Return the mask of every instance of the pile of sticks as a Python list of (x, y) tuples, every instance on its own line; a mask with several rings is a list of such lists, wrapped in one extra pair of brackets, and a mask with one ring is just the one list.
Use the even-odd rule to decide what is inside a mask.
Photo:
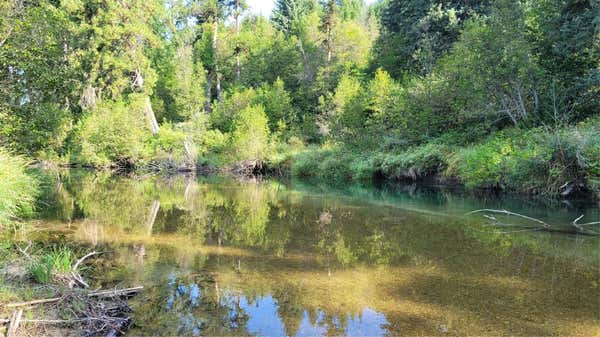
[[(130, 314), (132, 310), (128, 303), (127, 299), (141, 291), (143, 287), (137, 287), (121, 289), (87, 291), (89, 285), (78, 272), (79, 267), (86, 259), (102, 253), (94, 251), (77, 260), (72, 267), (70, 278), (69, 287), (62, 292), (61, 296), (16, 303), (0, 304), (0, 308), (13, 310), (11, 317), (7, 319), (0, 319), (0, 325), (8, 325), (6, 337), (16, 337), (19, 326), (24, 324), (66, 326), (77, 328), (81, 331), (81, 335), (90, 337), (97, 336), (115, 337), (124, 333), (128, 328), (131, 322)], [(45, 305), (59, 313), (60, 319), (23, 319), (23, 311), (40, 305)], [(24, 255), (29, 256), (27, 252), (28, 247), (24, 249), (17, 247)], [(69, 318), (61, 319), (65, 316)]]
[[(131, 318), (127, 315), (132, 311), (126, 299), (142, 290), (142, 286), (132, 288), (108, 290), (91, 292), (81, 291), (70, 291), (59, 297), (35, 300), (24, 302), (4, 304), (3, 308), (14, 308), (13, 314), (10, 319), (0, 319), (0, 324), (9, 324), (6, 336), (11, 337), (17, 336), (16, 331), (21, 323), (52, 325), (61, 325), (78, 326), (84, 336), (116, 336), (123, 333), (130, 324)], [(60, 305), (61, 309), (66, 309), (72, 317), (68, 319), (22, 319), (23, 310), (42, 304), (47, 305)]]
[[(553, 226), (544, 221), (528, 216), (506, 210), (484, 209), (479, 209), (466, 214), (469, 215), (480, 213), (491, 222), (487, 225), (505, 229), (506, 230), (511, 228), (516, 230), (505, 231), (505, 233), (509, 233), (531, 231), (543, 231), (569, 234), (573, 234), (593, 236), (600, 236), (600, 232), (590, 229), (591, 227), (600, 225), (600, 221), (584, 223), (578, 223), (585, 215), (581, 215), (566, 226)], [(495, 216), (498, 215), (502, 215), (508, 217), (516, 217), (527, 222), (523, 224), (515, 224), (503, 222)]]

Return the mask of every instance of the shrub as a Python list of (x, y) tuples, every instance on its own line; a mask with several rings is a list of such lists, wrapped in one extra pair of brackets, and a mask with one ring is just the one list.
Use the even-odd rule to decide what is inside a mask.
[(345, 182), (353, 180), (361, 181), (365, 182), (373, 179), (376, 168), (369, 155), (354, 154), (346, 149), (321, 147), (323, 148), (311, 147), (306, 150), (295, 155), (292, 162), (292, 175), (300, 177), (315, 178), (326, 180), (332, 182)]
[(467, 187), (471, 188), (478, 187), (487, 187), (498, 186), (501, 182), (502, 173), (501, 166), (503, 162), (503, 157), (510, 148), (508, 144), (503, 144), (504, 140), (498, 139), (494, 139), (493, 141), (467, 148), (461, 149), (458, 154), (453, 160), (454, 164), (448, 172), (454, 174), (454, 165), (456, 165), (456, 174), (460, 177)]
[(348, 158), (341, 154), (331, 152), (318, 164), (318, 177), (327, 181), (340, 182), (350, 181), (353, 178), (349, 163)]
[(427, 143), (427, 144), (411, 148), (398, 154), (386, 155), (381, 159), (380, 169), (386, 176), (398, 179), (403, 179), (407, 178), (413, 180), (441, 173), (445, 170), (448, 165), (448, 161), (449, 151), (448, 147), (434, 143)]
[(250, 106), (244, 109), (238, 114), (234, 120), (234, 129), (231, 138), (231, 157), (235, 160), (264, 160), (267, 154), (269, 146), (269, 139), (270, 135), (268, 125), (268, 121), (263, 106)]
[(26, 172), (27, 161), (21, 157), (12, 155), (6, 151), (0, 148), (0, 226), (9, 223), (18, 217), (32, 215), (35, 198), (38, 193), (38, 181)]
[(7, 109), (0, 104), (0, 138), (4, 140), (6, 145), (20, 153), (26, 153), (31, 156), (43, 154), (50, 156), (55, 156), (62, 153), (68, 134), (72, 128), (72, 120), (69, 111), (57, 104), (49, 103), (44, 103), (39, 105), (23, 105), (16, 108)]
[(144, 115), (139, 106), (133, 105), (127, 105), (121, 102), (103, 104), (82, 119), (78, 127), (79, 148), (78, 155), (79, 162), (103, 166), (124, 159), (136, 159), (143, 158), (145, 154), (144, 142), (150, 135), (144, 125)]
[(448, 174), (459, 176), (468, 188), (495, 187), (547, 195), (558, 195), (566, 186), (584, 184), (594, 191), (598, 192), (598, 164), (600, 160), (600, 138), (596, 122), (591, 121), (576, 127), (567, 127), (550, 130), (537, 128), (527, 131), (512, 129), (498, 133), (483, 143), (469, 148), (460, 149), (453, 158)]
[(352, 173), (352, 178), (357, 181), (364, 182), (369, 182), (374, 179), (377, 168), (373, 159), (372, 160), (369, 156), (361, 155), (353, 158), (349, 165)]
[(317, 147), (310, 147), (305, 151), (301, 152), (295, 156), (294, 156), (292, 165), (291, 166), (291, 171), (293, 176), (302, 177), (313, 177), (317, 176), (319, 168), (319, 164), (322, 160), (323, 154)]
[(184, 144), (187, 138), (185, 133), (174, 125), (169, 123), (164, 123), (161, 127), (157, 136), (149, 139), (149, 143), (154, 157), (173, 157), (176, 159), (181, 160), (185, 158), (186, 154)]

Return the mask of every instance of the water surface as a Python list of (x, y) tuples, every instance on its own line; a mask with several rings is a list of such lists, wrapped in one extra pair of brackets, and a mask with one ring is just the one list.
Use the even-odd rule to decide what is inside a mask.
[(412, 187), (389, 189), (354, 187), (332, 189), (298, 182), (284, 183), (273, 180), (237, 180), (220, 177), (124, 178), (93, 172), (73, 171), (53, 179), (41, 213), (42, 225), (61, 238), (95, 249), (112, 251), (99, 260), (92, 276), (97, 287), (145, 285), (144, 293), (133, 300), (135, 324), (129, 336), (288, 336), (513, 335), (545, 335), (600, 336), (600, 242), (597, 238), (536, 232), (503, 233), (500, 229), (486, 226), (482, 217), (463, 217), (466, 212), (483, 207), (506, 208), (544, 219), (554, 224), (566, 224), (583, 213), (587, 221), (600, 220), (598, 206), (559, 202), (545, 206), (530, 200), (486, 198)]

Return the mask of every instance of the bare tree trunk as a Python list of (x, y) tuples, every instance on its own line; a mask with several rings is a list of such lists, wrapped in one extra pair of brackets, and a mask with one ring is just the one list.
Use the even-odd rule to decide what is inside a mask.
[(151, 130), (153, 135), (153, 136), (157, 136), (159, 132), (160, 128), (154, 113), (149, 96), (147, 96), (146, 99), (145, 111), (144, 112), (149, 121)]
[(217, 46), (218, 48), (218, 20), (215, 15), (214, 20), (213, 26), (212, 49), (214, 65), (215, 88), (217, 96), (218, 101), (220, 102), (222, 101), (221, 84), (220, 82), (221, 80), (219, 72), (218, 59)]
[(520, 84), (520, 81), (517, 79), (515, 82), (515, 91), (517, 95), (517, 105), (520, 111), (521, 116), (524, 120), (527, 119), (527, 111), (523, 101), (522, 92)]
[(312, 74), (310, 67), (309, 60), (308, 62), (308, 57), (304, 49), (303, 44), (300, 38), (298, 38), (298, 46), (300, 50), (303, 59), (304, 71), (305, 80), (311, 83), (313, 79)]
[(205, 109), (207, 113), (211, 113), (212, 111), (212, 105), (211, 107), (212, 101), (212, 76), (214, 76), (210, 73), (208, 73), (206, 82), (205, 87), (205, 95), (206, 99), (205, 104)]
[(236, 38), (236, 82), (240, 83), (241, 73), (240, 48), (239, 44), (240, 26), (240, 0), (235, 0), (235, 16)]
[(518, 123), (516, 118), (513, 113), (512, 113), (510, 108), (506, 103), (505, 99), (501, 97), (500, 101), (504, 109), (503, 111), (504, 111), (511, 120), (516, 127)]

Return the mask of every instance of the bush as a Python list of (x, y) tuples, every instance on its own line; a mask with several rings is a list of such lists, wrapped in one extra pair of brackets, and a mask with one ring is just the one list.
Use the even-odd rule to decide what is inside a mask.
[(105, 166), (124, 159), (138, 160), (146, 155), (145, 140), (151, 136), (149, 131), (145, 127), (143, 109), (139, 104), (125, 104), (121, 102), (103, 104), (82, 119), (78, 126), (79, 149), (77, 156), (78, 162), (101, 166)]
[(383, 174), (389, 177), (400, 179), (407, 179), (416, 180), (421, 178), (438, 174), (444, 172), (448, 165), (449, 147), (433, 143), (427, 143), (427, 144), (411, 148), (399, 154), (384, 155), (381, 161), (380, 167)]
[(376, 168), (373, 162), (368, 155), (354, 154), (346, 149), (322, 147), (324, 148), (311, 147), (305, 151), (301, 152), (294, 156), (291, 167), (293, 176), (322, 179), (333, 182), (346, 182), (354, 180), (364, 182), (371, 181), (375, 174)]
[(268, 126), (268, 121), (263, 106), (250, 106), (242, 110), (233, 121), (234, 129), (231, 136), (231, 158), (237, 161), (246, 160), (259, 160), (263, 161), (266, 157), (269, 149), (269, 142), (270, 134)]
[(57, 155), (62, 154), (67, 137), (72, 128), (72, 119), (67, 110), (57, 104), (48, 103), (44, 103), (36, 106), (24, 105), (17, 108), (8, 109), (0, 105), (0, 138), (4, 140), (6, 145), (20, 153), (25, 153), (32, 156), (44, 154), (53, 157)]
[(292, 165), (291, 166), (291, 171), (293, 176), (302, 177), (314, 177), (318, 176), (319, 164), (322, 160), (323, 156), (323, 152), (316, 147), (311, 147), (306, 150), (294, 156)]
[(305, 149), (305, 144), (298, 138), (294, 136), (290, 137), (287, 142), (280, 142), (273, 134), (271, 143), (272, 150), (266, 160), (267, 169), (278, 174), (286, 174), (291, 172), (293, 160), (296, 155)]
[(599, 172), (598, 167), (600, 160), (600, 135), (596, 121), (590, 121), (577, 127), (556, 128), (552, 130), (534, 129), (527, 131), (513, 129), (497, 133), (484, 143), (468, 148), (460, 149), (455, 155), (447, 172), (458, 177), (470, 188), (486, 188), (493, 187), (549, 195), (557, 195), (570, 185), (584, 185), (597, 193)]
[(186, 135), (183, 131), (172, 124), (166, 123), (161, 126), (158, 135), (149, 139), (149, 143), (151, 147), (154, 158), (169, 157), (179, 160), (185, 159), (186, 155), (184, 144), (187, 139)]
[(21, 157), (12, 155), (0, 148), (0, 226), (5, 225), (18, 217), (32, 215), (35, 198), (38, 193), (38, 184), (37, 180), (26, 172), (27, 161)]

